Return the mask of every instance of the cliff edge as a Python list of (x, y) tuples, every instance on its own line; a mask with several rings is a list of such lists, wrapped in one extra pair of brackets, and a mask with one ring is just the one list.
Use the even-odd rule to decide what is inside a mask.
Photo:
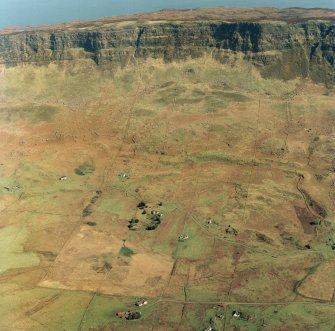
[(61, 25), (26, 28), (5, 29), (0, 31), (0, 64), (8, 66), (26, 63), (46, 64), (55, 61), (67, 61), (85, 58), (93, 59), (96, 64), (104, 68), (108, 67), (125, 66), (127, 63), (150, 58), (160, 58), (166, 61), (178, 61), (189, 58), (195, 58), (210, 54), (220, 62), (228, 62), (237, 57), (241, 57), (246, 61), (251, 61), (259, 70), (263, 76), (284, 79), (291, 79), (299, 76), (309, 78), (315, 81), (330, 84), (335, 84), (335, 69), (334, 65), (335, 47), (335, 39), (334, 10), (312, 10), (296, 9), (276, 10), (272, 8), (236, 9), (215, 8), (184, 11), (162, 11), (155, 13), (103, 19), (89, 22), (74, 22)]

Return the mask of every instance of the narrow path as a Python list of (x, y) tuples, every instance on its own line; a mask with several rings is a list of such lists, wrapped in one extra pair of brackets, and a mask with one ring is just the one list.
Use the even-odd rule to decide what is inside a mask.
[[(199, 195), (198, 189), (199, 185), (199, 180), (201, 177), (202, 170), (199, 165), (195, 176), (195, 181), (192, 199), (186, 211), (182, 211), (177, 207), (175, 208), (184, 214), (182, 224), (183, 222), (183, 229), (185, 228), (186, 222), (194, 208), (195, 208), (197, 199)], [(173, 254), (175, 257), (172, 271), (174, 270), (178, 260), (178, 253), (181, 246), (177, 241), (176, 237), (176, 248)], [(171, 280), (173, 276), (173, 272), (171, 272), (166, 286), (163, 289), (160, 298), (161, 299), (164, 295), (167, 289), (169, 288)], [(187, 299), (187, 290), (189, 275), (189, 267), (188, 272), (186, 284), (184, 284), (183, 289), (185, 299)], [(205, 150), (207, 151), (209, 147), (209, 136), (211, 132), (207, 131), (207, 137), (205, 145)], [(184, 315), (184, 311), (185, 307), (183, 308), (179, 324), (177, 330), (179, 330), (182, 324), (183, 319)], [(208, 113), (206, 117), (213, 117), (213, 113)], [(207, 118), (207, 121), (203, 124), (209, 126), (210, 122)], [(173, 102), (173, 108), (175, 108), (175, 102)], [(197, 166), (195, 163), (194, 167), (196, 170)], [(154, 328), (155, 324), (153, 324), (152, 329)], [(186, 234), (188, 233), (183, 233)]]
[(259, 132), (260, 111), (261, 109), (261, 100), (259, 99), (258, 103), (258, 107), (256, 124), (254, 142), (253, 150), (252, 159), (253, 164), (252, 164), (248, 177), (248, 181), (246, 191), (246, 196), (244, 205), (243, 210), (242, 218), (242, 222), (246, 223), (246, 211), (247, 205), (249, 198), (249, 191), (252, 180), (252, 176), (254, 171), (256, 159), (257, 140)]
[[(130, 103), (129, 107), (125, 126), (122, 134), (122, 138), (119, 146), (117, 152), (109, 163), (105, 168), (104, 172), (99, 189), (103, 191), (108, 187), (109, 183), (109, 178), (111, 177), (111, 173), (115, 168), (113, 167), (115, 161), (119, 156), (123, 148), (124, 143), (126, 138), (129, 131), (130, 122), (132, 117), (132, 111), (135, 103), (140, 92), (141, 91), (137, 90)], [(90, 300), (86, 306), (79, 323), (77, 330), (81, 331), (83, 327), (85, 317), (90, 306), (93, 301), (99, 292), (103, 282), (107, 279), (110, 272), (111, 271), (107, 271), (103, 279), (99, 283), (97, 290), (93, 292), (92, 296)]]
[(189, 301), (177, 300), (165, 298), (156, 301), (155, 304), (157, 304), (163, 302), (167, 302), (179, 304), (211, 304), (216, 305), (220, 304), (231, 305), (251, 305), (262, 306), (281, 305), (302, 304), (315, 304), (335, 307), (335, 303), (333, 302), (325, 301), (321, 300), (301, 301), (295, 301), (279, 302), (273, 301), (275, 302), (247, 302), (241, 301), (243, 302), (235, 301)]
[(82, 330), (84, 319), (90, 306), (92, 302), (96, 296), (97, 292), (95, 292), (92, 296), (90, 300), (86, 306), (83, 313), (81, 318), (79, 322), (79, 324), (77, 330), (80, 331)]

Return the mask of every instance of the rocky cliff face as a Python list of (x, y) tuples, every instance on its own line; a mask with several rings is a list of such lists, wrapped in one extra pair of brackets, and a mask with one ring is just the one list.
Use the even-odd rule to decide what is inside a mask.
[(149, 22), (145, 23), (133, 22), (125, 24), (112, 24), (102, 27), (76, 28), (53, 31), (51, 29), (0, 34), (0, 64), (15, 65), (21, 63), (36, 63), (41, 64), (55, 61), (72, 60), (80, 58), (89, 58), (95, 61), (99, 66), (124, 66), (128, 63), (139, 59), (156, 58), (161, 58), (167, 61), (182, 60), (189, 57), (196, 58), (210, 53), (219, 61), (228, 61), (237, 54), (252, 62), (264, 76), (288, 79), (300, 76), (309, 77), (318, 82), (335, 83), (335, 27), (331, 22), (313, 21), (302, 23), (272, 22), (258, 22), (254, 23), (240, 22), (233, 23), (213, 21), (176, 22)]

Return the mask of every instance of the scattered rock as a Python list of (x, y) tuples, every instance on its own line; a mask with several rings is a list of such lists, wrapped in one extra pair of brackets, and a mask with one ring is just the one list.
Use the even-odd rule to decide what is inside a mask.
[(95, 267), (94, 270), (98, 273), (105, 273), (109, 272), (112, 268), (112, 266), (109, 262), (105, 262), (102, 266)]
[(89, 226), (96, 226), (97, 225), (96, 222), (92, 221), (87, 222), (85, 224)]
[(234, 228), (229, 225), (228, 226), (225, 231), (227, 234), (231, 234), (236, 236), (238, 235), (238, 231)]
[(272, 244), (273, 242), (273, 240), (264, 234), (257, 232), (256, 235), (257, 239), (264, 242), (268, 244)]

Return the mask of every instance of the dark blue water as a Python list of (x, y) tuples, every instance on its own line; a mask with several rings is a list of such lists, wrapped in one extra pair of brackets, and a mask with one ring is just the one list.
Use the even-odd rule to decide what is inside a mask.
[(292, 6), (311, 8), (315, 7), (330, 8), (335, 9), (335, 0), (236, 0), (137, 0), (0, 0), (0, 28), (21, 25), (33, 25), (57, 23), (74, 20), (91, 20), (106, 16), (110, 16), (151, 11), (155, 11), (164, 8), (189, 8), (219, 6), (270, 6), (279, 8), (294, 7)]

